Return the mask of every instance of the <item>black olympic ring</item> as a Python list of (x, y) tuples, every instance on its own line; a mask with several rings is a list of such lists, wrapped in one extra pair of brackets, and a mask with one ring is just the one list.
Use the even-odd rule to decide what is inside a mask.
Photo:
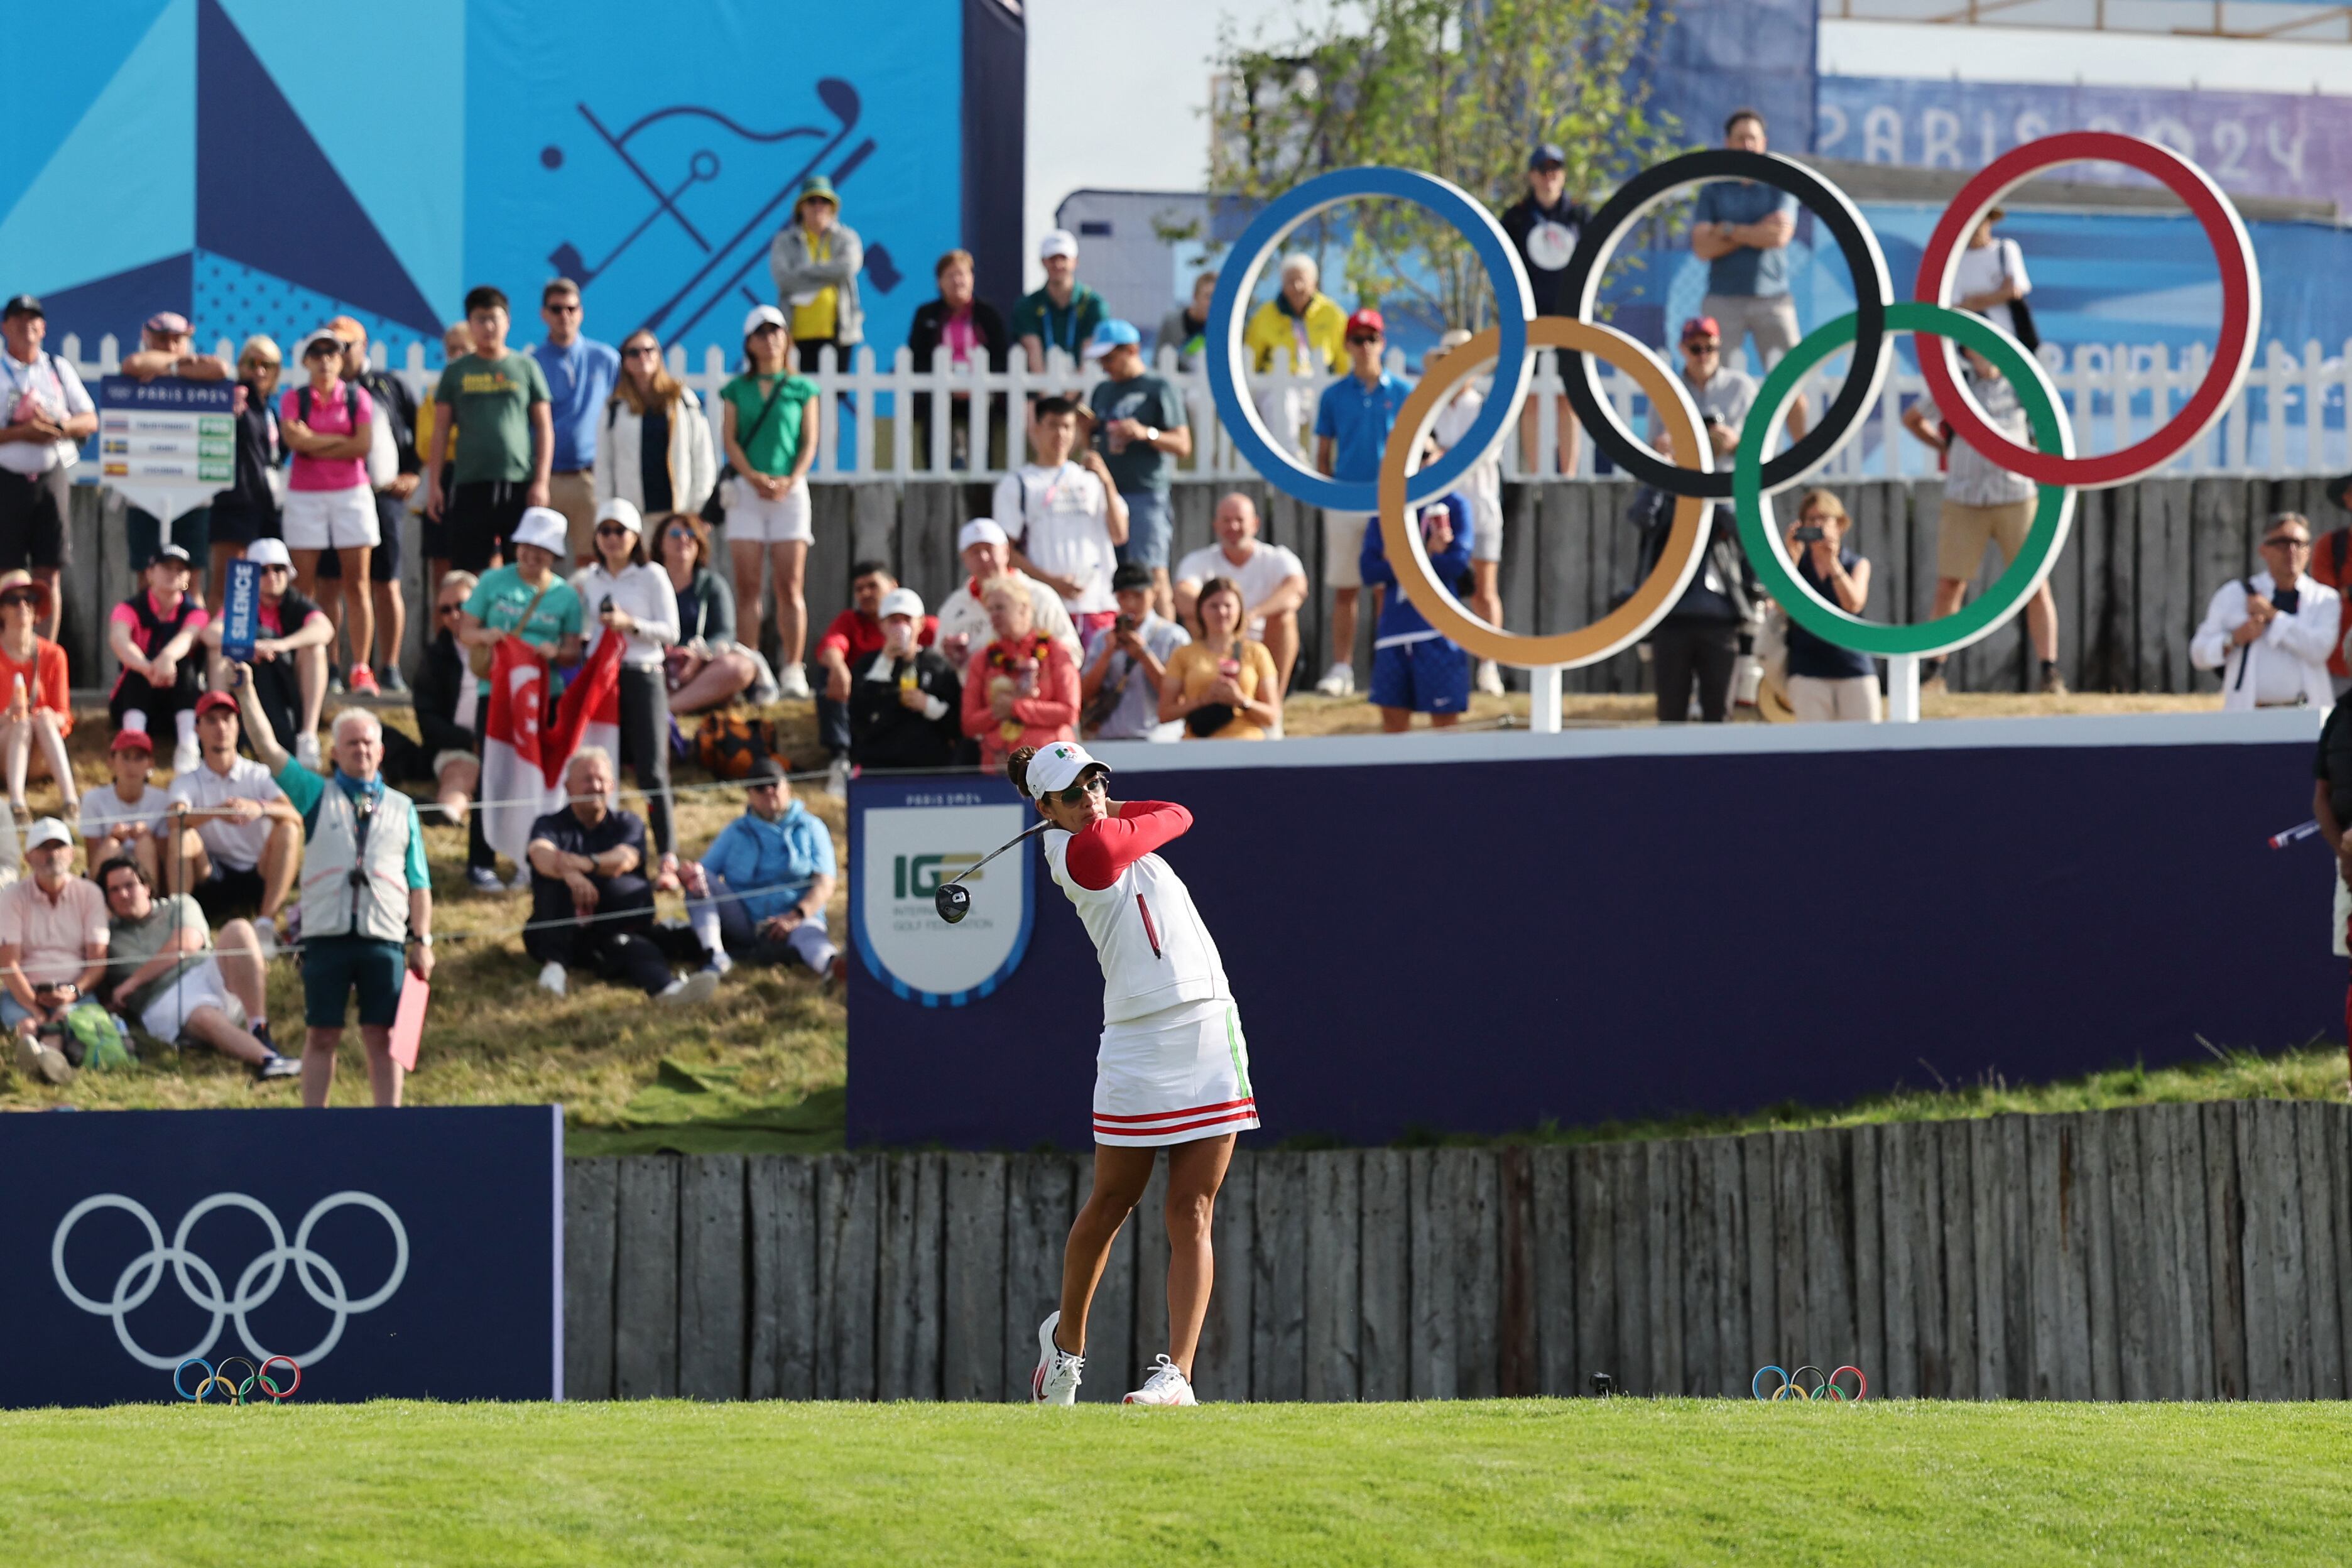
[[(1796, 483), (1835, 452), (1878, 396), (1889, 360), (1885, 314), (1893, 299), (1892, 285), (1876, 238), (1845, 193), (1801, 163), (1776, 154), (1716, 147), (1684, 154), (1644, 170), (1618, 189), (1583, 230), (1570, 259), (1563, 287), (1580, 321), (1591, 322), (1599, 282), (1620, 236), (1651, 206), (1682, 185), (1707, 180), (1743, 179), (1767, 184), (1796, 196), (1832, 234), (1855, 283), (1857, 321), (1853, 362), (1838, 395), (1806, 435), (1762, 467), (1762, 488), (1768, 494)], [(1566, 394), (1598, 447), (1637, 480), (1671, 495), (1727, 500), (1734, 491), (1731, 468), (1704, 473), (1664, 461), (1627, 430), (1598, 385), (1594, 368), (1587, 355), (1561, 351)]]

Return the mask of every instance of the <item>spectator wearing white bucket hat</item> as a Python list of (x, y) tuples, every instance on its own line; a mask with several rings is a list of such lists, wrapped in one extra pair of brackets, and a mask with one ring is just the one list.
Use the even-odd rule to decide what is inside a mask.
[(1025, 585), (1031, 598), (1035, 628), (1066, 647), (1075, 663), (1081, 656), (1081, 640), (1058, 593), (1011, 566), (1011, 544), (1005, 531), (992, 518), (977, 518), (965, 522), (958, 535), (959, 555), (969, 576), (940, 605), (938, 647), (952, 664), (961, 668), (974, 646), (987, 643), (996, 635), (982, 603), (982, 595), (992, 580), (1009, 574)]

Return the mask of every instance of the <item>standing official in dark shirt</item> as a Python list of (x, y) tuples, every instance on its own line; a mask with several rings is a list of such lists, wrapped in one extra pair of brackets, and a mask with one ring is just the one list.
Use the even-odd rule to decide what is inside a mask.
[[(1528, 278), (1537, 315), (1574, 317), (1578, 301), (1564, 298), (1567, 270), (1576, 246), (1591, 216), (1589, 209), (1568, 195), (1564, 152), (1558, 144), (1543, 143), (1531, 151), (1527, 172), (1528, 195), (1504, 211), (1499, 221), (1519, 253)], [(1558, 472), (1572, 475), (1580, 458), (1580, 430), (1567, 398), (1556, 398), (1558, 419)], [(1522, 405), (1521, 430), (1524, 461), (1530, 472), (1538, 468), (1538, 408), (1532, 400)]]

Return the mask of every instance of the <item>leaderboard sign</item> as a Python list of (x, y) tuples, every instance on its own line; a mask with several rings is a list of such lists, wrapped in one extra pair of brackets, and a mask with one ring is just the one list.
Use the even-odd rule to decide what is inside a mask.
[(130, 489), (185, 489), (208, 494), (235, 483), (235, 407), (239, 388), (235, 383), (160, 378), (144, 382), (129, 376), (111, 375), (102, 378), (100, 400), (100, 455), (103, 479), (110, 484)]

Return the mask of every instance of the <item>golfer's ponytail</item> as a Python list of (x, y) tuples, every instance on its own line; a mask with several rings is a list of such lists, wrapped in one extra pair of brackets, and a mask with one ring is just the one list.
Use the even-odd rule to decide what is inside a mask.
[(1034, 798), (1026, 782), (1026, 769), (1037, 752), (1034, 746), (1023, 746), (1011, 752), (1007, 759), (1006, 774), (1009, 780), (1024, 797)]

